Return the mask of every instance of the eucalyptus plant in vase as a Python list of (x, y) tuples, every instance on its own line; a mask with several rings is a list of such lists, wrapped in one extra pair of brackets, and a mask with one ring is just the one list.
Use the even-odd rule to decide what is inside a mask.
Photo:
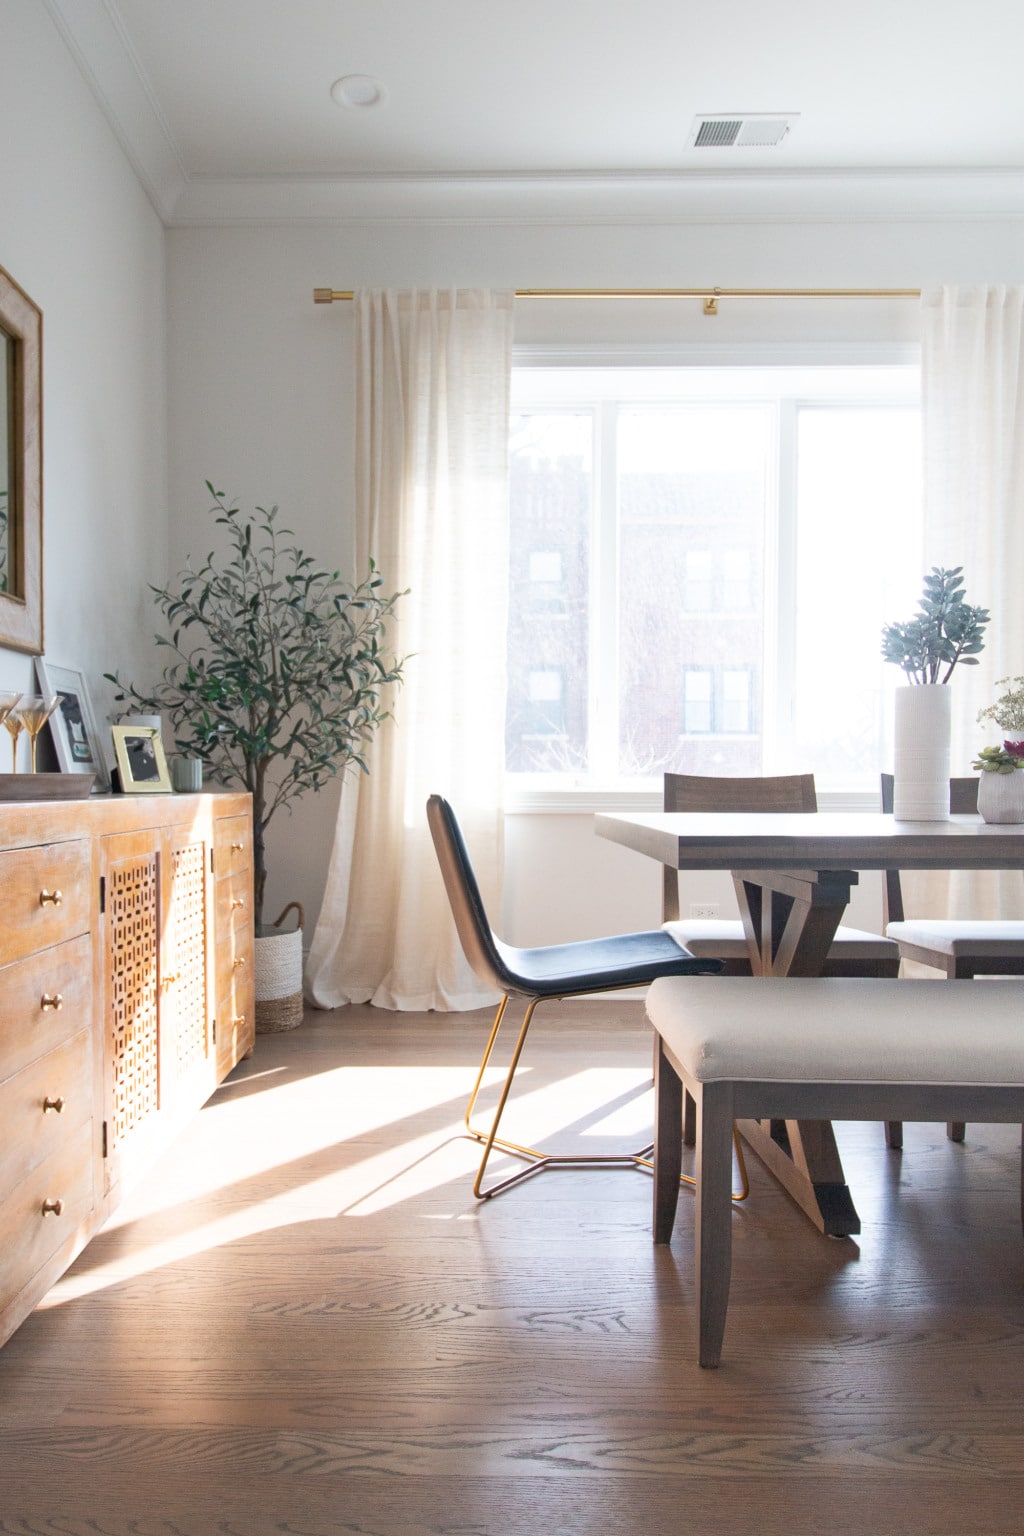
[(916, 615), (907, 622), (887, 624), (882, 631), (882, 656), (902, 669), (909, 684), (896, 692), (894, 726), (894, 812), (898, 820), (947, 820), (949, 813), (951, 695), (947, 685), (957, 665), (977, 665), (990, 615), (987, 609), (966, 603), (961, 566), (950, 569), (935, 567), (926, 576)]
[[(387, 635), (401, 593), (383, 595), (383, 581), (371, 559), (367, 576), (354, 585), (316, 564), (278, 523), (277, 506), (245, 515), (208, 481), (212, 516), (228, 549), (187, 568), (165, 587), (150, 587), (169, 628), (154, 639), (174, 657), (155, 686), (147, 689), (105, 673), (135, 710), (161, 713), (181, 754), (202, 760), (207, 778), (225, 787), (238, 785), (252, 794), (254, 911), (257, 939), (257, 1024), (260, 1028), (259, 939), (265, 934), (266, 830), (276, 813), (352, 766), (367, 772), (366, 749), (375, 731), (390, 715), (388, 692), (401, 682), (404, 663), (388, 652)], [(296, 1019), (301, 1020), (301, 941)]]

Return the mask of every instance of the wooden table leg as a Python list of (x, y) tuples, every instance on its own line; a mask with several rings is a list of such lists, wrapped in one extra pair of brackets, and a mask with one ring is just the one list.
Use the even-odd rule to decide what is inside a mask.
[[(755, 976), (819, 976), (858, 875), (853, 871), (827, 872), (796, 872), (736, 871), (733, 876)], [(736, 1128), (818, 1229), (829, 1235), (844, 1236), (859, 1233), (862, 1227), (846, 1182), (830, 1121), (784, 1122), (741, 1120)]]

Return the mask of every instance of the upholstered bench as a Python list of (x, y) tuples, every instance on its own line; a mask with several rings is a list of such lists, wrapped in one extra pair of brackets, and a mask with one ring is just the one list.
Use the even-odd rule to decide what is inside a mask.
[(697, 1105), (696, 1278), (700, 1365), (711, 1368), (719, 1364), (727, 1310), (731, 1263), (732, 1126), (737, 1119), (820, 1120), (917, 1120), (1024, 1121), (1024, 981), (993, 979), (976, 988), (949, 987), (933, 981), (829, 978), (746, 979), (723, 977), (678, 977), (655, 980), (647, 992), (647, 1012), (656, 1034), (656, 1090), (654, 1242), (671, 1241), (680, 1187), (683, 1088)]

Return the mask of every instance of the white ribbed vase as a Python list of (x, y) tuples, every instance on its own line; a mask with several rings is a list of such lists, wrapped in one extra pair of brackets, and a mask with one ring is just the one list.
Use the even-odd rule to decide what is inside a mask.
[(1017, 824), (1024, 823), (1024, 770), (1019, 769), (1007, 774), (995, 772), (982, 771), (979, 778), (978, 805), (979, 812), (985, 822)]
[(949, 819), (951, 710), (952, 689), (944, 684), (903, 685), (895, 693), (894, 736), (894, 815), (896, 820), (933, 821)]

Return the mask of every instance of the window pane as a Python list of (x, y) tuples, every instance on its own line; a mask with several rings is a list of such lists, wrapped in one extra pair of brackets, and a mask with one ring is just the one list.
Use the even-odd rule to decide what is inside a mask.
[(683, 711), (682, 730), (684, 734), (710, 733), (712, 726), (713, 681), (711, 672), (687, 669), (684, 674)]
[[(760, 596), (769, 504), (768, 489), (775, 416), (772, 406), (737, 404), (621, 407), (618, 436), (619, 587), (619, 776), (626, 779), (669, 771), (740, 773), (761, 771), (761, 741), (751, 730), (751, 704), (761, 686), (764, 625)], [(686, 673), (682, 730), (674, 702), (688, 666), (720, 681), (727, 670), (743, 672), (748, 690), (746, 701), (724, 713), (713, 688), (702, 705), (689, 691), (694, 673)]]
[(514, 414), (510, 440), (510, 595), (507, 693), (506, 766), (515, 773), (586, 772), (588, 761), (590, 570), (593, 429), (591, 412), (543, 411)]
[(720, 730), (727, 733), (748, 733), (751, 729), (750, 694), (750, 675), (748, 671), (726, 670), (723, 675), (722, 684), (722, 700)]
[(820, 788), (872, 790), (891, 757), (891, 697), (900, 677), (880, 660), (881, 626), (917, 605), (922, 571), (919, 376), (915, 367), (724, 367), (516, 368), (513, 375), (507, 766), (523, 786), (656, 787), (664, 770), (734, 775), (812, 770)]

